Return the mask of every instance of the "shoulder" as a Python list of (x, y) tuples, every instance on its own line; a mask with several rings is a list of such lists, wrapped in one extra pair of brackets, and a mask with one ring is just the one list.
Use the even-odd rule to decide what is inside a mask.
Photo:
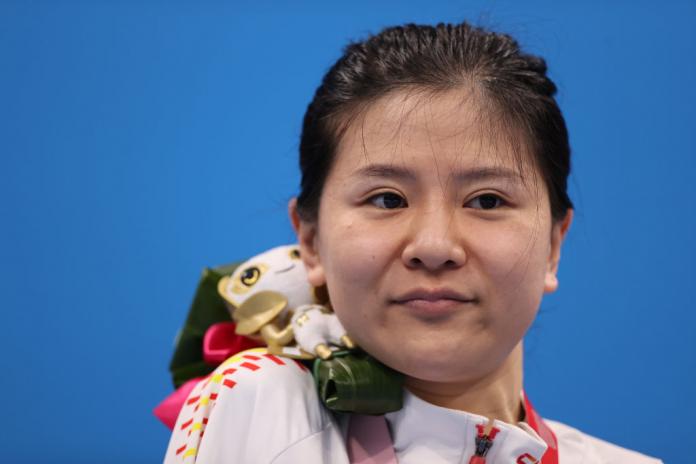
[(545, 423), (552, 429), (558, 441), (560, 461), (566, 464), (587, 464), (591, 463), (604, 464), (616, 463), (629, 464), (659, 464), (663, 461), (618, 446), (586, 434), (567, 425), (552, 420), (544, 419)]
[(238, 354), (227, 360), (192, 390), (177, 420), (164, 463), (184, 462), (210, 463), (227, 462), (264, 463), (285, 462), (283, 456), (297, 447), (302, 448), (308, 446), (327, 433), (331, 434), (335, 427), (332, 417), (322, 406), (318, 397), (311, 373), (301, 364), (293, 360), (268, 354), (265, 349), (255, 349)]

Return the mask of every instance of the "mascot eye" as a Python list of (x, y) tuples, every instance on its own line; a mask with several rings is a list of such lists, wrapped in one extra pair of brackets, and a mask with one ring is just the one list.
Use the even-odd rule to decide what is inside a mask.
[(251, 267), (246, 269), (245, 269), (240, 278), (241, 282), (245, 285), (249, 287), (253, 286), (258, 280), (261, 274), (261, 270), (257, 267)]
[(299, 249), (292, 249), (290, 252), (290, 257), (295, 260), (300, 259), (300, 253)]

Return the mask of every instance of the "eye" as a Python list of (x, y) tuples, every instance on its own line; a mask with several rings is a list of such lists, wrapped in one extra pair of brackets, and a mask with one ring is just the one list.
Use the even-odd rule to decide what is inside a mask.
[(503, 199), (496, 195), (492, 194), (484, 194), (476, 197), (467, 203), (467, 206), (477, 209), (488, 210), (497, 208), (503, 205), (504, 203)]
[(295, 248), (290, 251), (290, 258), (294, 260), (298, 260), (301, 257), (299, 249), (298, 249)]
[(249, 287), (253, 286), (258, 280), (261, 274), (261, 270), (257, 267), (251, 267), (244, 270), (240, 277), (240, 281), (245, 285)]
[(408, 206), (405, 198), (395, 193), (391, 192), (385, 192), (373, 196), (368, 200), (375, 206), (382, 209), (389, 209), (404, 208)]

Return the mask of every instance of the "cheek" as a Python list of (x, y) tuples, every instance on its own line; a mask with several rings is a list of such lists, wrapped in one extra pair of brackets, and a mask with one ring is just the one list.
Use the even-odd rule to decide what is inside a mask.
[(504, 311), (507, 316), (517, 312), (524, 319), (523, 314), (534, 316), (543, 294), (545, 272), (549, 249), (549, 241), (540, 225), (520, 223), (510, 225), (504, 228), (493, 227), (476, 235), (478, 240), (472, 249), (476, 251), (471, 258), (479, 260), (487, 287), (486, 292), (491, 299), (496, 300), (495, 308), (499, 311)]
[[(330, 227), (326, 223), (319, 241), (320, 260), (325, 273), (327, 285), (334, 308), (339, 312), (347, 305), (352, 305), (376, 293), (378, 286), (386, 265), (385, 257), (388, 251), (382, 235), (373, 233), (348, 216), (333, 222)], [(328, 216), (327, 222), (332, 219)]]

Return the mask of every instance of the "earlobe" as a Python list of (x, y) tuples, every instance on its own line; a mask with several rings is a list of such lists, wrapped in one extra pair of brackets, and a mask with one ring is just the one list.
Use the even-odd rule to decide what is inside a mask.
[(311, 222), (303, 221), (300, 217), (297, 208), (297, 201), (294, 197), (288, 204), (288, 211), (293, 228), (297, 236), (298, 242), (300, 249), (300, 256), (307, 271), (308, 282), (315, 287), (319, 287), (325, 285), (326, 281), (317, 246), (318, 231), (316, 222)]
[(547, 271), (545, 278), (544, 285), (544, 293), (551, 293), (556, 291), (558, 287), (558, 280), (555, 272), (551, 272)]
[(572, 222), (574, 210), (568, 209), (565, 217), (561, 220), (553, 224), (551, 234), (550, 250), (544, 282), (544, 293), (551, 293), (557, 290), (559, 284), (557, 274), (560, 257), (561, 246), (567, 234)]

